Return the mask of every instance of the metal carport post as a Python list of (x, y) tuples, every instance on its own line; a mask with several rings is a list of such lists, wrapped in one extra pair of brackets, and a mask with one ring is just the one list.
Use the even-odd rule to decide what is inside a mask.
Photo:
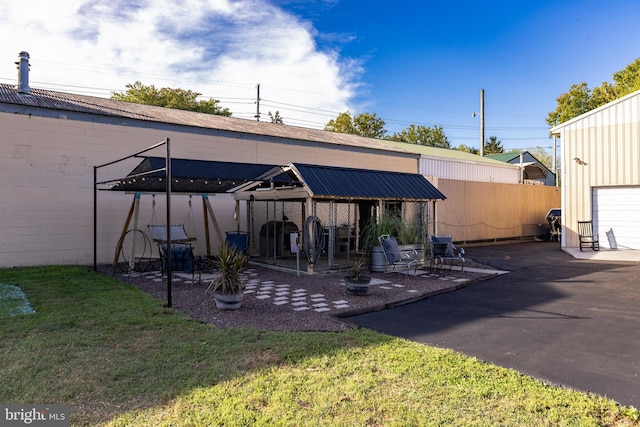
[[(112, 180), (97, 182), (97, 171), (101, 168), (112, 165), (147, 152), (163, 145), (166, 145), (166, 163), (164, 168), (145, 173), (143, 175), (164, 170), (166, 175), (166, 218), (167, 224), (171, 224), (171, 184), (172, 178), (171, 171), (170, 138), (166, 138), (165, 140), (133, 154), (101, 165), (94, 166), (93, 227), (94, 253), (93, 256), (93, 270), (97, 271), (97, 185), (111, 183), (119, 180)], [(170, 260), (167, 263), (167, 306), (172, 307), (172, 268)], [(167, 253), (171, 255), (171, 227), (167, 227)]]

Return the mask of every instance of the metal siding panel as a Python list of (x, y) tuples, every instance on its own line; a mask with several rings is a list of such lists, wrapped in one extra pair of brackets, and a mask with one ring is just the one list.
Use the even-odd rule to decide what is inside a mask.
[(516, 168), (511, 168), (481, 164), (476, 164), (447, 159), (439, 159), (427, 158), (421, 157), (419, 171), (423, 176), (433, 176), (444, 179), (479, 182), (486, 182), (509, 183), (514, 184), (519, 182), (519, 172)]
[[(615, 101), (608, 106), (594, 111), (577, 120), (570, 121), (560, 129), (562, 142), (563, 206), (567, 233), (563, 234), (564, 245), (572, 247), (579, 246), (575, 229), (577, 220), (588, 219), (593, 213), (592, 188), (600, 186), (640, 185), (640, 96), (635, 95), (620, 101)], [(577, 157), (585, 161), (588, 165), (580, 167), (572, 160)]]

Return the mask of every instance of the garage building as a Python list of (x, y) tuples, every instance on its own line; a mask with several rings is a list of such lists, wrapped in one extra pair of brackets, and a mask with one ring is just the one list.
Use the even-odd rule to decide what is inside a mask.
[(551, 129), (551, 133), (561, 138), (562, 158), (562, 200), (564, 232), (562, 239), (562, 248), (574, 248), (579, 246), (577, 221), (592, 220), (594, 232), (598, 234), (601, 248), (640, 250), (640, 90), (626, 96), (588, 112)]

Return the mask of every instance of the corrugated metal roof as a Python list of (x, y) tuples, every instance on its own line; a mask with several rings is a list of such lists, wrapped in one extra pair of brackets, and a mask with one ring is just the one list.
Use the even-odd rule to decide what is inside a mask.
[(488, 157), (484, 157), (467, 152), (458, 150), (421, 145), (395, 141), (388, 141), (386, 140), (383, 142), (391, 147), (397, 148), (428, 157), (433, 157), (451, 159), (461, 161), (499, 165), (503, 163)]
[[(171, 172), (173, 180), (172, 187), (172, 192), (189, 193), (224, 193), (244, 183), (264, 180), (263, 176), (271, 171), (275, 171), (273, 182), (291, 185), (292, 181), (291, 177), (283, 171), (280, 166), (257, 164), (182, 159), (171, 159)], [(117, 191), (142, 192), (164, 192), (166, 188), (166, 171), (158, 171), (165, 167), (166, 162), (165, 158), (155, 157), (147, 157), (124, 179), (117, 182), (111, 189)], [(137, 176), (144, 173), (144, 176)]]
[(309, 165), (295, 163), (291, 165), (293, 171), (300, 180), (306, 186), (312, 197), (321, 198), (372, 199), (401, 200), (443, 200), (447, 198), (425, 178), (421, 175), (415, 174), (384, 171)]
[[(172, 191), (180, 193), (221, 193), (228, 192), (245, 183), (258, 182), (269, 183), (271, 179), (277, 185), (304, 185), (311, 196), (317, 198), (409, 200), (443, 200), (447, 198), (421, 175), (417, 174), (348, 168), (343, 168), (302, 164), (293, 164), (289, 167), (295, 176), (289, 175), (282, 166), (183, 159), (172, 159)], [(160, 157), (147, 157), (124, 178), (115, 183), (111, 189), (117, 191), (140, 192), (164, 192), (166, 188), (166, 172), (162, 169), (165, 165), (165, 159)]]
[(509, 153), (489, 154), (485, 155), (485, 157), (506, 163), (510, 163), (513, 159), (521, 157), (520, 156), (520, 152), (507, 152)]
[[(462, 163), (488, 164), (507, 168), (512, 166), (495, 160), (452, 149), (439, 148), (364, 137), (359, 136), (264, 122), (159, 107), (133, 103), (104, 98), (73, 94), (34, 88), (28, 94), (18, 93), (14, 85), (0, 84), (0, 111), (31, 113), (30, 108), (39, 108), (56, 111), (72, 112), (153, 122), (262, 136), (369, 149), (420, 157), (424, 159), (445, 159)], [(14, 106), (27, 108), (27, 111), (11, 108)], [(450, 179), (461, 179), (454, 177)]]
[(0, 83), (0, 103), (56, 110), (125, 118), (218, 130), (301, 140), (373, 149), (406, 154), (417, 154), (425, 156), (452, 159), (482, 163), (501, 163), (492, 159), (453, 149), (449, 149), (364, 137), (353, 135), (265, 122), (172, 109), (103, 98), (32, 88), (29, 94), (19, 93), (14, 85)]
[[(407, 154), (413, 154), (403, 148), (390, 146), (382, 140), (320, 130), (249, 120), (139, 104), (110, 99), (32, 88), (29, 94), (18, 93), (14, 85), (0, 84), (0, 103), (19, 106), (39, 108), (116, 117), (225, 131), (316, 142), (349, 146)], [(5, 107), (4, 111), (12, 111)]]

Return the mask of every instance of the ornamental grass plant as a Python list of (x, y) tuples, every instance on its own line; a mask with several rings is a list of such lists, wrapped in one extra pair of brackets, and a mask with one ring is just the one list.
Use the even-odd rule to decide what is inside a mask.
[(242, 252), (238, 251), (235, 247), (225, 242), (218, 247), (219, 254), (214, 263), (218, 270), (219, 276), (213, 279), (206, 292), (211, 291), (215, 293), (228, 294), (237, 294), (244, 291), (245, 285), (240, 276), (240, 272), (247, 265), (247, 257)]

